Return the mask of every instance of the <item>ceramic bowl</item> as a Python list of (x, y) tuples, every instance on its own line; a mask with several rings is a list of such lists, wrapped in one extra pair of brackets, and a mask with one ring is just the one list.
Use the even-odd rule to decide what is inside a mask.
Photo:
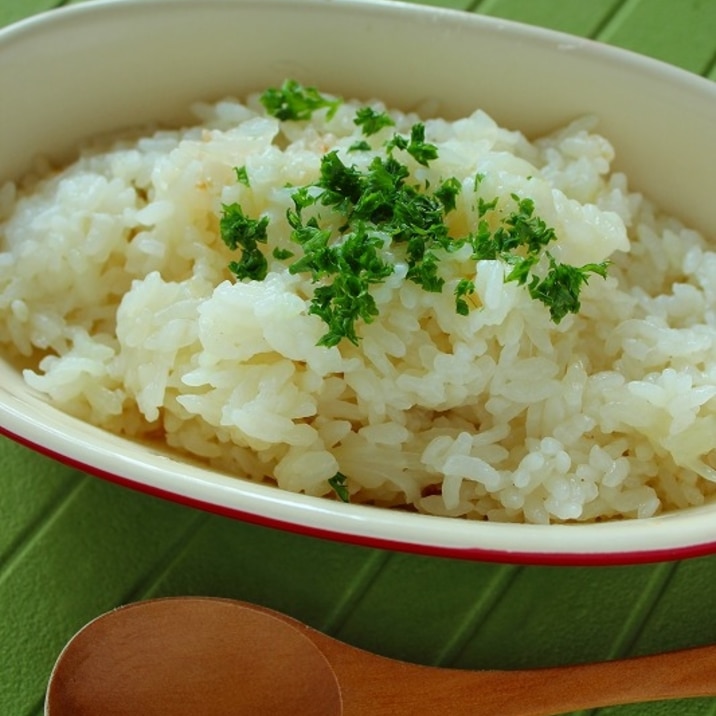
[[(86, 137), (151, 122), (181, 123), (194, 100), (243, 95), (292, 78), (344, 96), (383, 98), (391, 105), (408, 109), (430, 103), (441, 116), (458, 117), (481, 106), (501, 124), (534, 135), (545, 133), (587, 112), (599, 116), (599, 131), (613, 141), (618, 157), (616, 168), (627, 172), (633, 185), (663, 207), (705, 233), (716, 233), (716, 162), (716, 84), (676, 68), (593, 41), (462, 12), (376, 0), (117, 0), (85, 3), (46, 13), (0, 31), (0, 137), (0, 181), (20, 175), (38, 153), (62, 160)], [(647, 519), (593, 524), (548, 525), (500, 524), (426, 516), (293, 494), (200, 467), (168, 451), (135, 443), (68, 417), (31, 391), (11, 363), (0, 360), (0, 428), (6, 435), (83, 470), (142, 491), (247, 521), (317, 536), (378, 547), (470, 559), (543, 564), (614, 564), (673, 559), (716, 551), (716, 503)]]

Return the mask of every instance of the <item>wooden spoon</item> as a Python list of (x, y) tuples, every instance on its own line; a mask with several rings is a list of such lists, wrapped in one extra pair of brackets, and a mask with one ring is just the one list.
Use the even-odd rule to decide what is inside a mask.
[(716, 646), (706, 647), (603, 663), (519, 671), (471, 671), (413, 665), (368, 653), (331, 638), (291, 618), (268, 609), (228, 599), (181, 597), (144, 601), (119, 608), (92, 621), (71, 640), (60, 655), (51, 676), (45, 703), (45, 716), (221, 716), (247, 714), (254, 716), (432, 716), (437, 713), (453, 716), (541, 716), (613, 704), (716, 694)]

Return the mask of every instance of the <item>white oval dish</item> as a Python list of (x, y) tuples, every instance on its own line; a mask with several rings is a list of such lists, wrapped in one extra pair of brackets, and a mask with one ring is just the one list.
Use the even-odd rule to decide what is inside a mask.
[[(64, 158), (86, 137), (154, 121), (178, 124), (194, 100), (244, 95), (291, 77), (344, 96), (377, 97), (406, 110), (430, 101), (441, 116), (454, 117), (482, 107), (503, 125), (530, 135), (544, 133), (588, 112), (600, 117), (599, 130), (615, 144), (618, 169), (626, 172), (633, 184), (661, 206), (707, 234), (716, 231), (716, 202), (711, 198), (716, 181), (716, 84), (665, 64), (581, 38), (464, 13), (378, 0), (103, 0), (54, 11), (0, 31), (0, 134), (3, 138), (0, 181), (19, 175), (37, 153)], [(248, 521), (312, 535), (378, 547), (471, 559), (542, 564), (613, 564), (665, 560), (716, 552), (716, 503), (647, 519), (596, 524), (543, 526), (471, 522), (349, 504), (291, 493), (211, 471), (172, 453), (126, 440), (77, 420), (52, 407), (26, 386), (17, 370), (0, 359), (0, 432), (86, 471), (139, 490)]]

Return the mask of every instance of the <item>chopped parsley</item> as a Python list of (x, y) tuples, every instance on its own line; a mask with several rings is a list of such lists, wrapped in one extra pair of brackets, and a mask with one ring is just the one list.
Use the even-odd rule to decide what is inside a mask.
[[(406, 279), (431, 292), (442, 292), (447, 279), (441, 274), (441, 263), (451, 253), (469, 245), (472, 261), (499, 260), (509, 267), (504, 280), (524, 286), (532, 298), (546, 305), (555, 324), (580, 309), (579, 292), (593, 274), (606, 277), (608, 262), (577, 267), (557, 262), (547, 247), (558, 237), (536, 212), (533, 199), (512, 194), (508, 199), (476, 197), (474, 206), (477, 213), (476, 227), (465, 236), (452, 237), (445, 217), (455, 209), (464, 185), (455, 177), (448, 177), (435, 186), (413, 180), (410, 167), (401, 160), (402, 151), (420, 165), (427, 166), (438, 157), (438, 147), (426, 141), (424, 123), (413, 124), (408, 136), (395, 131), (364, 170), (342, 160), (339, 150), (328, 151), (321, 159), (319, 177), (314, 183), (291, 188), (292, 207), (285, 213), (294, 249), (274, 247), (272, 257), (286, 262), (290, 274), (307, 274), (314, 286), (308, 310), (327, 325), (318, 345), (335, 346), (344, 339), (359, 344), (358, 323), (372, 323), (380, 312), (370, 289), (394, 273), (398, 261), (406, 266)], [(241, 258), (228, 266), (238, 280), (264, 280), (269, 266), (261, 245), (267, 243), (268, 218), (248, 218), (238, 203), (224, 205), (219, 227), (223, 241), (232, 250), (241, 249)], [(326, 98), (316, 90), (288, 79), (280, 89), (268, 89), (260, 98), (267, 112), (283, 121), (309, 119), (314, 111), (327, 107), (329, 117), (336, 111), (342, 100)], [(364, 106), (355, 113), (354, 122), (366, 137), (395, 124), (389, 115)], [(475, 290), (473, 279), (459, 278), (453, 289), (456, 313), (469, 316)], [(347, 500), (346, 478), (339, 473), (328, 481), (341, 499)], [(348, 152), (374, 150), (364, 139), (348, 148)], [(476, 172), (472, 184), (475, 195), (481, 191), (485, 175)], [(245, 167), (236, 169), (237, 180), (249, 187)]]
[(250, 187), (250, 182), (246, 166), (236, 167), (234, 169), (238, 182), (246, 186), (246, 187)]
[(580, 267), (557, 263), (552, 256), (548, 253), (550, 269), (543, 279), (533, 276), (528, 286), (531, 297), (542, 302), (549, 309), (552, 320), (557, 324), (569, 313), (577, 313), (581, 307), (579, 297), (582, 285), (587, 283), (591, 273), (606, 278), (608, 262), (590, 263)]
[(222, 205), (223, 213), (220, 222), (220, 231), (222, 239), (231, 250), (242, 248), (241, 260), (230, 262), (229, 268), (239, 280), (245, 279), (262, 280), (266, 277), (268, 266), (267, 261), (258, 244), (265, 244), (267, 240), (267, 229), (269, 221), (267, 217), (256, 220), (245, 216), (240, 205), (236, 203)]
[[(502, 220), (501, 224), (494, 232), (490, 232), (484, 220), (479, 223), (477, 232), (472, 236), (473, 256), (474, 260), (487, 259), (501, 259), (512, 267), (504, 280), (526, 285), (532, 298), (541, 302), (549, 309), (552, 320), (557, 324), (569, 313), (577, 313), (581, 306), (579, 297), (582, 285), (588, 282), (590, 274), (606, 277), (608, 262), (592, 263), (579, 267), (558, 263), (545, 247), (556, 239), (556, 233), (539, 217), (534, 215), (534, 201), (512, 194), (512, 198), (517, 204), (517, 208)], [(481, 216), (489, 211), (496, 211), (498, 202), (496, 198), (489, 202), (479, 201), (478, 211)], [(533, 269), (539, 265), (544, 254), (548, 259), (548, 269), (544, 276), (533, 274)], [(461, 303), (457, 312), (465, 310)]]
[(346, 503), (350, 503), (350, 494), (346, 484), (347, 477), (339, 471), (333, 477), (328, 480), (328, 483), (334, 491), (340, 500)]
[(287, 249), (283, 249), (278, 247), (275, 247), (272, 252), (273, 257), (278, 260), (286, 260), (293, 257), (295, 253)]
[(468, 279), (461, 279), (456, 286), (454, 292), (456, 298), (455, 303), (457, 313), (464, 316), (468, 315), (470, 310), (469, 305), (465, 297), (472, 295), (475, 291), (475, 287), (474, 282)]
[(296, 81), (290, 79), (285, 81), (281, 87), (268, 89), (261, 95), (260, 100), (268, 114), (282, 121), (291, 120), (309, 120), (315, 111), (324, 108), (328, 108), (327, 119), (332, 118), (339, 107), (342, 103), (342, 99), (332, 99), (322, 95), (315, 87), (304, 87)]
[(359, 140), (352, 144), (348, 149), (349, 152), (364, 151), (370, 151), (372, 148), (368, 142), (364, 140)]
[(386, 127), (395, 125), (394, 120), (386, 112), (377, 112), (368, 105), (357, 110), (354, 122), (357, 126), (360, 126), (364, 135), (369, 136), (376, 134), (382, 129)]
[(461, 183), (455, 178), (453, 177), (446, 180), (435, 190), (434, 195), (439, 199), (443, 206), (446, 213), (456, 209), (456, 199), (461, 191)]
[(418, 163), (426, 166), (438, 156), (438, 151), (436, 146), (425, 142), (425, 128), (423, 123), (417, 123), (412, 126), (409, 139), (399, 134), (395, 134), (392, 139), (387, 142), (386, 148), (389, 154), (395, 148), (407, 151)]

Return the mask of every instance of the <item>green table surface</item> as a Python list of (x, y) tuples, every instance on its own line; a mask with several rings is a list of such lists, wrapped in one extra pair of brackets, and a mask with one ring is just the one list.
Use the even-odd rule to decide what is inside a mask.
[[(385, 655), (427, 664), (481, 668), (517, 668), (606, 659), (716, 642), (716, 556), (635, 566), (603, 567), (550, 567), (503, 565), (397, 553), (319, 540), (242, 523), (130, 491), (56, 463), (6, 439), (0, 439), (0, 715), (36, 716), (42, 713), (45, 685), (57, 654), (74, 632), (97, 615), (124, 603), (158, 596), (200, 594), (244, 599), (281, 610), (345, 641)], [(716, 0), (425, 0), (433, 4), (546, 26), (625, 47), (716, 79)], [(716, 715), (716, 697), (599, 709), (599, 716)], [(56, 0), (0, 0), (0, 27), (62, 4)]]

